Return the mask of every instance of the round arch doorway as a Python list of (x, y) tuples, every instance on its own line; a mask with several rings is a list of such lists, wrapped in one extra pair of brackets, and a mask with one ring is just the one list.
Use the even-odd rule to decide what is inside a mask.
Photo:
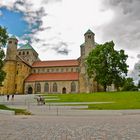
[(28, 87), (28, 94), (32, 94), (33, 92), (33, 88), (32, 87)]
[(62, 89), (62, 93), (65, 94), (66, 94), (66, 88), (64, 86)]

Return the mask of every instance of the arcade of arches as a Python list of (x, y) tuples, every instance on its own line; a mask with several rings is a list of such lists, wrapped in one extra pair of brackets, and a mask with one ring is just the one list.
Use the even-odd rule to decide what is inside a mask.
[(62, 94), (71, 93), (77, 93), (78, 91), (78, 82), (76, 81), (69, 81), (65, 82), (51, 82), (53, 83), (49, 82), (45, 82), (41, 83), (43, 82), (38, 82), (34, 84), (28, 83), (30, 84), (26, 85), (27, 89), (26, 87), (26, 93), (30, 94), (35, 93), (64, 93)]

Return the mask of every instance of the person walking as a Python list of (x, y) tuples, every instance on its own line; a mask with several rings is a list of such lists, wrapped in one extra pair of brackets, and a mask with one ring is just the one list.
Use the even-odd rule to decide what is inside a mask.
[(10, 95), (8, 93), (7, 97), (7, 101), (9, 101), (9, 99)]
[(14, 94), (12, 94), (12, 100), (14, 100)]

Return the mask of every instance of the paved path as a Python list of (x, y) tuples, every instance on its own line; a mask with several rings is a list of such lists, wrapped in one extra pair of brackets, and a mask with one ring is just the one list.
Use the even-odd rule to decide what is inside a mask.
[(72, 117), (56, 116), (58, 117), (50, 116), (52, 117), (46, 116), (0, 116), (0, 140), (140, 140), (140, 115), (126, 115), (124, 116), (103, 116), (81, 117)]

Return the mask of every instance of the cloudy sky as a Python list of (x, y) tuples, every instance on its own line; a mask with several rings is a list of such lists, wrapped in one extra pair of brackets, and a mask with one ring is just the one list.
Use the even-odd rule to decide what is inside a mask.
[(97, 43), (103, 43), (107, 41), (113, 40), (116, 44), (115, 48), (118, 50), (123, 48), (129, 56), (128, 61), (130, 73), (132, 70), (132, 75), (138, 78), (138, 71), (137, 67), (140, 62), (140, 23), (140, 0), (0, 0), (0, 25), (7, 27), (9, 34), (15, 34), (19, 39), (19, 43), (23, 44), (29, 41), (39, 54), (39, 56), (42, 60), (63, 59), (77, 59), (80, 55), (80, 46), (84, 41), (84, 33), (90, 28), (95, 34), (95, 39)]

